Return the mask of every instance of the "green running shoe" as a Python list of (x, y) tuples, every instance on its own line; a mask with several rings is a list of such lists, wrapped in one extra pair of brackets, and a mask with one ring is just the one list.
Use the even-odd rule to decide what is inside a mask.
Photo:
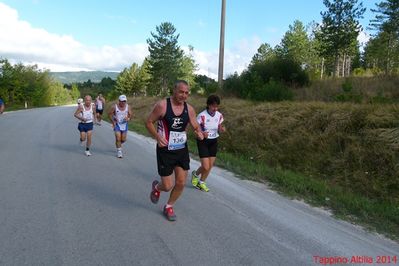
[(205, 192), (209, 192), (209, 188), (207, 186), (205, 182), (200, 183), (200, 181), (197, 185), (197, 188)]
[(191, 182), (194, 187), (198, 187), (197, 186), (199, 182), (199, 178), (196, 174), (196, 173), (195, 169), (192, 173)]

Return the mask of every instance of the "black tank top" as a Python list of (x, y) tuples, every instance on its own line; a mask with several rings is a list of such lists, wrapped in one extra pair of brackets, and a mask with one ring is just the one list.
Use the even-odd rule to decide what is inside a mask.
[(184, 102), (184, 107), (182, 112), (179, 116), (175, 115), (172, 108), (171, 99), (167, 97), (167, 105), (166, 112), (163, 118), (162, 119), (158, 121), (158, 133), (160, 133), (165, 137), (168, 142), (169, 140), (170, 131), (181, 132), (185, 131), (188, 123), (189, 121), (189, 117), (187, 104), (188, 103)]

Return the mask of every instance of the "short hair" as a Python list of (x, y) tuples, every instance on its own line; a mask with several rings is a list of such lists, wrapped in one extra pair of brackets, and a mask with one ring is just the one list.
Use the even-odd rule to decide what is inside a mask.
[(174, 89), (175, 89), (179, 86), (178, 85), (182, 83), (183, 84), (187, 86), (189, 86), (188, 82), (184, 80), (177, 80), (174, 85)]
[(217, 103), (215, 104), (220, 105), (220, 100), (219, 96), (215, 95), (210, 95), (207, 99), (207, 103), (206, 101), (207, 106)]

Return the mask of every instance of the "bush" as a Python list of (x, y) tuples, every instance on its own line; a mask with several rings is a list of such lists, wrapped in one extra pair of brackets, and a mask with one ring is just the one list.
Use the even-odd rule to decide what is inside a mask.
[(258, 91), (253, 91), (250, 97), (252, 100), (263, 101), (270, 101), (274, 102), (288, 100), (292, 100), (293, 96), (292, 90), (281, 83), (273, 80), (271, 80), (264, 86)]

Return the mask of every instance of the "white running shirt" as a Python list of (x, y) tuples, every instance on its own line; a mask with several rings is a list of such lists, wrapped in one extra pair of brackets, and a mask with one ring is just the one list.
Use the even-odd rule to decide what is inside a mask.
[(98, 98), (97, 97), (96, 104), (98, 110), (102, 110), (103, 108), (103, 102)]
[(208, 132), (208, 139), (215, 139), (219, 137), (219, 135), (218, 131), (219, 127), (222, 123), (224, 121), (223, 116), (219, 111), (215, 111), (217, 112), (212, 116), (210, 115), (206, 109), (205, 110), (198, 114), (197, 117), (197, 121), (201, 127), (202, 131), (207, 132)]
[(118, 125), (121, 130), (125, 130), (126, 128), (127, 122), (126, 118), (128, 115), (128, 104), (126, 104), (125, 110), (121, 110), (118, 108), (118, 104), (115, 104), (115, 112), (114, 119), (118, 124)]
[(89, 123), (93, 122), (93, 111), (92, 106), (91, 104), (88, 110), (86, 110), (86, 107), (83, 103), (82, 108), (83, 106), (82, 117), (87, 120), (86, 121), (82, 123)]

